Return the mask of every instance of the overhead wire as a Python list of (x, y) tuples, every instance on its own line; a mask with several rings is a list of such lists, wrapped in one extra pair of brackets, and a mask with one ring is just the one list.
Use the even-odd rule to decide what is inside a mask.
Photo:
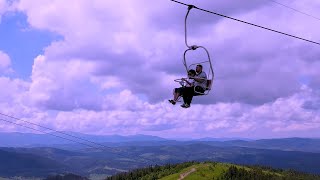
[(276, 30), (262, 26), (252, 23), (242, 20), (238, 19), (228, 16), (218, 13), (204, 9), (200, 8), (196, 6), (183, 3), (175, 0), (170, 0), (173, 2), (190, 7), (191, 5), (194, 8), (199, 10), (202, 11), (216, 15), (233, 20), (243, 23), (260, 28), (262, 28), (262, 29), (274, 32), (291, 37), (312, 43), (319, 45), (320, 45), (320, 43), (300, 37), (286, 33)]
[[(5, 114), (0, 112), (0, 115), (19, 121), (25, 122), (25, 123), (40, 127), (44, 129), (59, 133), (73, 138), (78, 139), (78, 140), (75, 140), (61, 136), (54, 134), (51, 133), (49, 134), (46, 131), (37, 129), (32, 127), (21, 124), (4, 119), (0, 118), (0, 121), (3, 121), (9, 123), (26, 128), (43, 133), (45, 133), (52, 136), (66, 140), (86, 146), (94, 149), (107, 150), (105, 149), (113, 150), (113, 148), (106, 146), (105, 145), (81, 138), (67, 133), (58, 131), (51, 128), (45, 127), (45, 126), (34, 123), (9, 115)], [(78, 141), (79, 140), (80, 140), (92, 143), (92, 144), (99, 145), (99, 147), (94, 146), (87, 143), (85, 143)], [(119, 154), (116, 155), (123, 157), (123, 158), (127, 158), (129, 157)]]
[(303, 14), (307, 16), (311, 17), (317, 20), (320, 20), (320, 18), (319, 18), (308, 13), (306, 13), (302, 11), (295, 8), (293, 8), (287, 5), (274, 0), (268, 0), (270, 1), (277, 4), (289, 9), (290, 9), (301, 14)]
[(102, 147), (106, 147), (103, 145), (98, 143), (82, 138), (76, 136), (63, 132), (55, 130), (51, 128), (45, 127), (45, 126), (34, 123), (18, 118), (15, 117), (10, 115), (4, 114), (0, 112), (0, 115), (14, 119), (20, 121), (30, 124), (40, 127), (44, 129), (45, 129), (61, 134), (74, 138), (84, 141), (97, 145)]
[[(2, 121), (12, 124), (26, 128), (36, 131), (43, 133), (47, 133), (47, 132), (34, 128), (21, 124), (10, 121), (0, 118), (0, 121)], [(81, 142), (75, 141), (71, 139), (60, 136), (53, 134), (49, 134), (52, 136), (66, 140), (76, 143), (83, 144), (81, 145), (87, 146), (91, 148), (97, 149), (97, 147), (92, 146)]]

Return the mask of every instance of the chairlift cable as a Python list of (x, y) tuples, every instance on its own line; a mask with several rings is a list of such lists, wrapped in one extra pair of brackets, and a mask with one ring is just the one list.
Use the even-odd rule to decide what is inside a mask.
[(226, 18), (230, 19), (243, 23), (260, 28), (262, 28), (262, 29), (274, 32), (291, 37), (305, 41), (315, 44), (320, 45), (320, 43), (310, 40), (300, 37), (286, 33), (269, 28), (255, 24), (238, 19), (231, 17), (218, 13), (204, 9), (194, 6), (195, 5), (190, 5), (174, 0), (170, 0), (173, 2), (190, 7), (191, 6), (194, 8), (199, 10), (202, 11), (216, 15)]

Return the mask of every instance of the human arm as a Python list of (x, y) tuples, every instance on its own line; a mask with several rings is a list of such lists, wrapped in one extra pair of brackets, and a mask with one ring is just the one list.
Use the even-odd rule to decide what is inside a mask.
[[(186, 78), (182, 78), (182, 81), (184, 81), (190, 86), (194, 85), (193, 84), (193, 82), (189, 82)], [(190, 79), (191, 79), (191, 78), (190, 77)]]
[(207, 79), (207, 77), (205, 73), (203, 72), (202, 72), (195, 77), (189, 78), (192, 79), (193, 79), (197, 82), (202, 83), (206, 81)]

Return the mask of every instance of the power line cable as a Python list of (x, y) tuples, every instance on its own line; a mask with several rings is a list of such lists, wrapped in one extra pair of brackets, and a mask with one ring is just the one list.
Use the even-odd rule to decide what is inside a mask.
[[(47, 132), (37, 129), (27, 126), (20, 124), (10, 121), (0, 118), (1, 121), (5, 121), (5, 122), (20, 126), (26, 128), (37, 131), (43, 133), (47, 133)], [(92, 146), (81, 142), (75, 141), (71, 139), (70, 139), (60, 136), (53, 134), (49, 134), (58, 138), (59, 138), (73, 142), (81, 144), (87, 146), (91, 148), (97, 149), (97, 147)]]
[[(107, 149), (111, 150), (115, 150), (113, 148), (91, 141), (85, 139), (72, 135), (62, 132), (57, 131), (51, 128), (46, 127), (41, 125), (23, 120), (10, 115), (4, 114), (0, 112), (0, 115), (2, 115), (16, 120), (24, 122), (30, 124), (52, 131), (65, 135), (71, 137), (81, 140), (89, 142), (93, 144), (99, 145), (102, 147), (96, 147), (86, 143), (81, 142), (60, 136), (53, 134), (48, 134), (49, 135), (66, 140), (83, 145), (94, 149), (98, 149), (103, 150), (103, 151)], [(8, 123), (9, 123), (26, 128), (37, 131), (43, 133), (47, 134), (48, 133), (45, 131), (41, 130), (31, 127), (14, 122), (0, 118), (0, 121), (4, 121)], [(129, 158), (128, 156), (117, 154), (119, 156), (126, 159)]]
[[(46, 127), (41, 125), (23, 120), (10, 115), (4, 114), (0, 112), (0, 115), (2, 115), (16, 120), (24, 122), (30, 124), (52, 131), (65, 135), (71, 137), (81, 140), (89, 142), (93, 144), (99, 145), (102, 147), (96, 147), (86, 143), (81, 142), (60, 136), (53, 134), (48, 134), (49, 135), (66, 140), (83, 145), (94, 149), (99, 149), (104, 151), (106, 149), (113, 150), (113, 148), (91, 141), (85, 139), (72, 135), (62, 132), (57, 131), (51, 128)], [(47, 132), (42, 130), (37, 129), (24, 125), (10, 121), (0, 118), (0, 121), (5, 121), (5, 122), (20, 126), (26, 128), (37, 131), (42, 133), (46, 133), (47, 134)], [(128, 157), (128, 156), (117, 154), (119, 156), (127, 159)]]
[(74, 138), (84, 141), (100, 146), (105, 148), (106, 146), (103, 145), (89, 140), (75, 136), (67, 133), (55, 130), (51, 128), (46, 127), (38, 124), (34, 123), (18, 118), (16, 118), (16, 117), (5, 114), (4, 114), (0, 112), (0, 115), (4, 116), (20, 121), (30, 124), (40, 127), (44, 129), (45, 129), (55, 132), (68, 136)]
[[(77, 141), (67, 138), (53, 134), (48, 134), (59, 138), (61, 138), (66, 140), (84, 145), (95, 149), (105, 150), (106, 149), (113, 150), (113, 148), (91, 141), (66, 133), (57, 131), (51, 128), (46, 127), (41, 125), (24, 120), (21, 119), (16, 117), (5, 114), (0, 112), (0, 115), (10, 118), (20, 121), (30, 124), (52, 131), (65, 135), (71, 137), (88, 142), (92, 143), (93, 144), (99, 145), (101, 147), (96, 147), (89, 144)], [(3, 121), (20, 126), (30, 129), (40, 132), (44, 133), (48, 133), (47, 132), (40, 130), (24, 125), (20, 124), (10, 121), (4, 119), (0, 119), (2, 121)], [(128, 158), (129, 157), (119, 154), (117, 155), (120, 156), (124, 158)]]
[(259, 25), (248, 22), (238, 19), (234, 18), (218, 13), (204, 9), (197, 7), (193, 5), (189, 5), (175, 0), (170, 0), (173, 2), (190, 7), (197, 9), (201, 11), (202, 11), (213, 14), (226, 18), (230, 19), (243, 23), (253, 26), (257, 27), (274, 32), (284, 35), (288, 36), (305, 41), (319, 45), (320, 45), (320, 43), (303, 38), (293, 35), (279, 31), (271, 29), (271, 28), (264, 27)]
[(320, 20), (320, 18), (317, 17), (312, 15), (299, 10), (291, 7), (287, 5), (273, 0), (268, 0), (270, 1), (280, 5), (287, 8), (297, 12), (301, 14), (303, 14), (307, 16), (311, 17), (317, 20)]

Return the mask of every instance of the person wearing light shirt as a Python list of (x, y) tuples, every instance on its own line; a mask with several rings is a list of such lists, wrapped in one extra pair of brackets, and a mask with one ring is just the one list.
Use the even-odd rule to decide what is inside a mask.
[(196, 72), (197, 74), (191, 79), (194, 79), (194, 87), (186, 87), (183, 92), (183, 96), (184, 104), (181, 105), (181, 107), (185, 108), (189, 108), (192, 101), (193, 97), (196, 93), (197, 92), (201, 92), (202, 94), (205, 90), (206, 89), (207, 77), (206, 73), (203, 70), (202, 72), (203, 66), (200, 64), (199, 63), (196, 67)]

